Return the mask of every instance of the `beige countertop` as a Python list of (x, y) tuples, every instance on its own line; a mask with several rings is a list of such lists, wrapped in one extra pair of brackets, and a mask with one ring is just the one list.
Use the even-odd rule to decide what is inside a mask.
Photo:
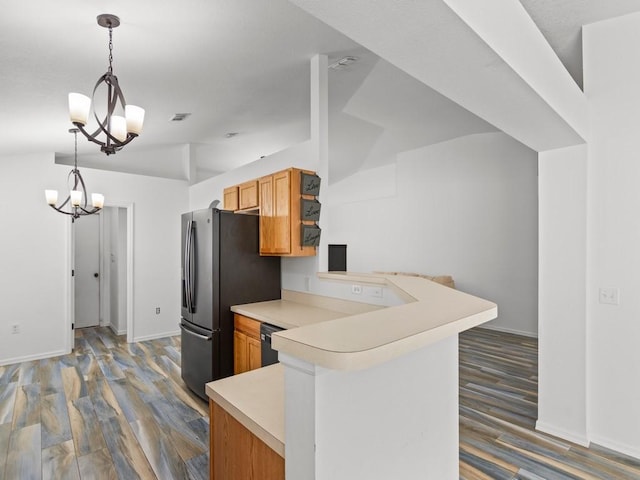
[[(343, 300), (283, 290), (281, 300), (234, 306), (232, 311), (269, 323), (289, 329), (272, 335), (273, 347), (279, 351), (323, 367), (340, 370), (359, 370), (385, 362), (491, 320), (497, 316), (497, 306), (493, 303), (422, 278), (396, 275), (340, 274), (318, 274), (322, 278), (354, 283), (379, 285), (391, 288), (408, 303), (387, 308)], [(207, 395), (280, 455), (284, 457), (284, 368), (280, 363), (209, 383), (205, 386)]]
[(385, 362), (496, 318), (498, 309), (495, 303), (482, 299), (419, 277), (396, 275), (372, 274), (328, 273), (318, 274), (320, 278), (356, 283), (383, 285), (391, 288), (409, 303), (405, 304), (342, 317), (275, 333), (272, 337), (272, 347), (278, 351), (323, 367), (338, 370), (361, 370)]
[(206, 385), (206, 392), (210, 399), (218, 404), (250, 431), (277, 453), (284, 458), (284, 367), (280, 364), (276, 364), (211, 382)]
[(286, 329), (292, 329), (330, 320), (342, 318), (353, 314), (369, 312), (383, 308), (379, 306), (299, 292), (283, 290), (281, 299), (277, 300), (232, 306), (231, 310), (242, 315)]

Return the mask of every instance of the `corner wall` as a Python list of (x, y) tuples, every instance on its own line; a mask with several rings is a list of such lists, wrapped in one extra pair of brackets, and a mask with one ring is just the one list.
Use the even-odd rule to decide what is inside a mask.
[[(591, 127), (589, 147), (589, 278), (587, 298), (588, 320), (587, 348), (589, 359), (588, 371), (589, 427), (590, 439), (594, 442), (640, 458), (640, 376), (637, 372), (640, 365), (640, 234), (640, 92), (640, 64), (637, 59), (640, 42), (640, 14), (633, 14), (583, 27), (585, 93), (589, 99)], [(599, 303), (599, 288), (619, 288), (619, 305)]]
[[(52, 211), (44, 201), (44, 188), (55, 188), (64, 192), (69, 166), (55, 164), (53, 153), (0, 157), (0, 222), (3, 231), (0, 241), (0, 364), (13, 363), (24, 359), (39, 358), (65, 353), (68, 335), (67, 322), (69, 312), (67, 284), (68, 266), (69, 218)], [(138, 340), (176, 333), (180, 312), (180, 213), (188, 209), (188, 189), (187, 182), (80, 168), (90, 191), (104, 193), (108, 205), (134, 204), (134, 255), (133, 280), (134, 302), (134, 338)], [(11, 324), (20, 324), (21, 334), (9, 334)], [(161, 315), (155, 315), (155, 306), (161, 306)]]

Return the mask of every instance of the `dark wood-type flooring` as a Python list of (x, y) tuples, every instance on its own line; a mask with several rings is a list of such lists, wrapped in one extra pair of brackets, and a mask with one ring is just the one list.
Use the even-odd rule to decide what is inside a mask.
[(180, 337), (171, 337), (127, 345), (125, 337), (116, 337), (107, 327), (76, 330), (75, 352), (69, 355), (0, 367), (0, 479), (12, 480), (85, 479), (208, 479), (208, 405), (188, 391), (180, 378)]
[[(208, 479), (208, 413), (206, 403), (187, 390), (180, 377), (180, 337), (174, 337), (129, 344), (106, 328), (93, 328), (76, 331), (76, 348), (73, 354), (0, 367), (0, 480), (59, 479)], [(587, 449), (535, 431), (534, 427), (537, 414), (537, 340), (478, 328), (460, 335), (460, 478), (465, 480), (490, 479), (554, 480), (579, 479), (640, 480), (640, 462), (597, 446)]]
[(587, 449), (534, 430), (537, 414), (537, 339), (477, 328), (460, 334), (460, 478), (467, 480), (485, 479), (496, 480), (508, 479), (539, 480), (592, 479), (625, 480), (640, 479), (640, 461), (597, 446)]

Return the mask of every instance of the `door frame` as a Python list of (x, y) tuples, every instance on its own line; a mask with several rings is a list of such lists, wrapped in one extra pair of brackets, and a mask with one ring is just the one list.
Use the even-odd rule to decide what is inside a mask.
[[(127, 219), (126, 246), (127, 255), (126, 264), (126, 290), (127, 294), (126, 307), (127, 339), (127, 343), (132, 343), (134, 339), (133, 278), (134, 232), (134, 202), (114, 201), (105, 203), (106, 206), (126, 209)], [(67, 231), (67, 313), (67, 321), (65, 327), (67, 331), (65, 350), (69, 353), (74, 349), (74, 330), (72, 329), (75, 319), (75, 307), (74, 284), (75, 278), (71, 274), (74, 266), (75, 242), (73, 228), (73, 222), (69, 219)]]

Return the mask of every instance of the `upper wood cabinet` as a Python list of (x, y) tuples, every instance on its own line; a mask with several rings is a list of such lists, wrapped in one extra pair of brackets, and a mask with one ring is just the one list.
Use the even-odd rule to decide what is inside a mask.
[(223, 204), (224, 204), (223, 208), (226, 210), (230, 210), (234, 211), (239, 209), (239, 190), (238, 186), (231, 186), (233, 187), (228, 187), (224, 189), (223, 194)]
[(239, 204), (238, 209), (243, 210), (256, 208), (259, 206), (258, 195), (258, 180), (251, 180), (253, 181), (246, 182), (238, 186)]
[(316, 246), (301, 246), (301, 227), (303, 223), (313, 225), (313, 221), (305, 222), (301, 220), (300, 206), (303, 196), (300, 192), (302, 170), (291, 168), (259, 179), (260, 201), (260, 255), (296, 256), (312, 256), (316, 254)]

